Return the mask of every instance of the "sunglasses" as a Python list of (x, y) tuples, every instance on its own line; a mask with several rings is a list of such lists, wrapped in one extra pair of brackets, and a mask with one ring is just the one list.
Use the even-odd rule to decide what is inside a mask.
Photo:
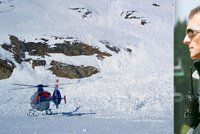
[(192, 38), (199, 33), (200, 33), (200, 31), (199, 30), (187, 29), (186, 30), (186, 36), (187, 34), (189, 38)]

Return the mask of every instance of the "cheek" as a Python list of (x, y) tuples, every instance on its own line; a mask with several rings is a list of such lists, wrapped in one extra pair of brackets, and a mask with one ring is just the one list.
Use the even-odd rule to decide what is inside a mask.
[(198, 33), (198, 36), (197, 36), (192, 40), (191, 45), (196, 49), (200, 49), (200, 35)]
[(196, 43), (194, 44), (198, 44), (200, 47), (200, 34), (197, 34), (194, 38), (193, 41)]

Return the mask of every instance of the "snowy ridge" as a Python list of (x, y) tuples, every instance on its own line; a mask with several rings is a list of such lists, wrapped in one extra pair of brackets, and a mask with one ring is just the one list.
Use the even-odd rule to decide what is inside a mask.
[[(98, 48), (102, 51), (108, 52), (113, 55), (100, 61), (95, 55), (89, 56), (65, 56), (62, 54), (50, 54), (52, 57), (34, 57), (26, 54), (26, 58), (41, 59), (46, 60), (47, 65), (43, 67), (37, 67), (33, 70), (30, 63), (17, 64), (13, 59), (11, 54), (0, 47), (0, 59), (9, 59), (15, 63), (16, 67), (11, 77), (0, 81), (0, 112), (3, 117), (17, 116), (24, 117), (30, 107), (29, 101), (30, 97), (35, 91), (35, 89), (12, 90), (20, 87), (12, 85), (12, 83), (33, 84), (37, 84), (41, 83), (46, 84), (53, 85), (57, 77), (48, 70), (51, 60), (55, 60), (69, 64), (78, 65), (94, 66), (100, 70), (100, 73), (84, 79), (75, 80), (59, 78), (62, 85), (61, 93), (67, 95), (67, 106), (62, 104), (58, 110), (52, 107), (53, 111), (62, 112), (73, 111), (76, 107), (80, 106), (79, 113), (89, 113), (85, 116), (91, 116), (95, 118), (107, 118), (147, 121), (154, 120), (164, 122), (164, 125), (172, 125), (173, 107), (173, 37), (173, 1), (145, 0), (103, 0), (99, 1), (83, 0), (76, 0), (74, 1), (68, 0), (32, 0), (0, 0), (0, 18), (4, 18), (0, 23), (1, 38), (0, 44), (9, 43), (9, 35), (14, 35), (23, 41), (30, 42), (39, 42), (41, 37), (49, 40), (46, 42), (50, 45), (67, 41), (78, 40), (82, 42)], [(111, 46), (116, 46), (121, 50), (118, 54), (106, 48), (104, 44), (99, 41), (108, 41)], [(125, 19), (125, 14), (129, 11), (134, 11), (130, 17), (136, 17), (136, 19)], [(55, 40), (55, 36), (67, 38)], [(151, 4), (158, 3), (160, 6), (156, 7)], [(170, 133), (173, 129), (169, 129), (164, 132)], [(131, 53), (126, 51), (127, 47), (131, 49)], [(47, 88), (48, 91), (53, 92), (53, 88)], [(142, 19), (147, 23), (143, 25), (141, 23)], [(40, 120), (44, 119), (40, 113)], [(164, 131), (156, 132), (154, 133), (159, 133)], [(9, 6), (12, 5), (14, 9)], [(19, 133), (23, 130), (20, 129)]]

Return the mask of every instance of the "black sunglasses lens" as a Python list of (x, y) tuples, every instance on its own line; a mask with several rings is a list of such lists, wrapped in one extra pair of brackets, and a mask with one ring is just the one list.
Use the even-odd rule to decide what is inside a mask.
[(190, 34), (194, 32), (193, 31), (192, 29), (187, 29), (186, 32), (186, 34)]
[(188, 29), (187, 28), (186, 33), (188, 36), (188, 37), (192, 37), (194, 35), (194, 31), (192, 29)]

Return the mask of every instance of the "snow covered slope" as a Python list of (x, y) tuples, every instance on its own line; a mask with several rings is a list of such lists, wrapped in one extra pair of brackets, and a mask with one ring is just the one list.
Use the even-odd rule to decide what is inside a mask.
[[(150, 124), (152, 120), (158, 123), (154, 124), (160, 126), (158, 122), (162, 122), (162, 129), (154, 131), (155, 127), (148, 127), (152, 132), (159, 133), (172, 133), (173, 98), (173, 4), (173, 0), (163, 1), (159, 0), (103, 0), (96, 1), (86, 0), (5, 0), (0, 0), (0, 29), (1, 33), (0, 38), (0, 44), (9, 43), (9, 35), (16, 35), (20, 40), (28, 42), (38, 42), (34, 39), (43, 37), (49, 39), (48, 44), (52, 45), (58, 41), (52, 38), (53, 36), (72, 37), (85, 43), (98, 48), (103, 51), (109, 52), (113, 55), (100, 61), (95, 55), (89, 56), (65, 56), (62, 54), (51, 54), (51, 57), (44, 58), (49, 64), (52, 59), (75, 65), (90, 65), (98, 68), (101, 72), (88, 78), (76, 80), (72, 80), (64, 78), (60, 78), (62, 86), (61, 92), (67, 95), (67, 105), (62, 105), (58, 111), (52, 107), (52, 109), (60, 113), (71, 111), (80, 106), (79, 112), (96, 119), (103, 118), (147, 122)], [(34, 119), (26, 120), (26, 111), (30, 108), (29, 103), (30, 96), (36, 91), (33, 89), (25, 90), (10, 90), (19, 87), (12, 85), (12, 83), (33, 84), (54, 84), (57, 77), (47, 70), (49, 66), (41, 67), (37, 67), (34, 71), (29, 63), (17, 64), (12, 58), (12, 54), (0, 48), (1, 53), (0, 58), (4, 59), (6, 58), (11, 60), (17, 65), (10, 79), (0, 80), (0, 118), (9, 121), (14, 115), (16, 123), (20, 119), (25, 119), (29, 125)], [(106, 48), (102, 41), (107, 42), (112, 46), (120, 47), (120, 52), (116, 53)], [(51, 117), (59, 124), (60, 119), (64, 122), (62, 117), (58, 116)], [(37, 119), (41, 122), (49, 117), (44, 116)], [(16, 130), (20, 133), (23, 133), (18, 125)], [(130, 131), (126, 131), (130, 134), (135, 126), (131, 126)], [(103, 133), (117, 133), (109, 129), (110, 130)], [(136, 133), (144, 133), (144, 131), (137, 129)], [(127, 48), (131, 49), (132, 53), (126, 52)], [(48, 122), (42, 126), (48, 126), (52, 122)], [(91, 120), (91, 124), (95, 124), (95, 120)], [(51, 93), (54, 89), (47, 88)], [(33, 129), (27, 126), (25, 130)], [(153, 6), (154, 2), (160, 6)], [(0, 127), (9, 127), (5, 125), (0, 125)], [(87, 123), (86, 119), (79, 119), (86, 122)], [(3, 129), (0, 133), (6, 133)], [(32, 133), (35, 131), (24, 131)], [(11, 128), (15, 126), (11, 123)], [(62, 126), (60, 129), (65, 130)], [(142, 122), (140, 126), (142, 130)], [(120, 124), (116, 127), (120, 128)]]

